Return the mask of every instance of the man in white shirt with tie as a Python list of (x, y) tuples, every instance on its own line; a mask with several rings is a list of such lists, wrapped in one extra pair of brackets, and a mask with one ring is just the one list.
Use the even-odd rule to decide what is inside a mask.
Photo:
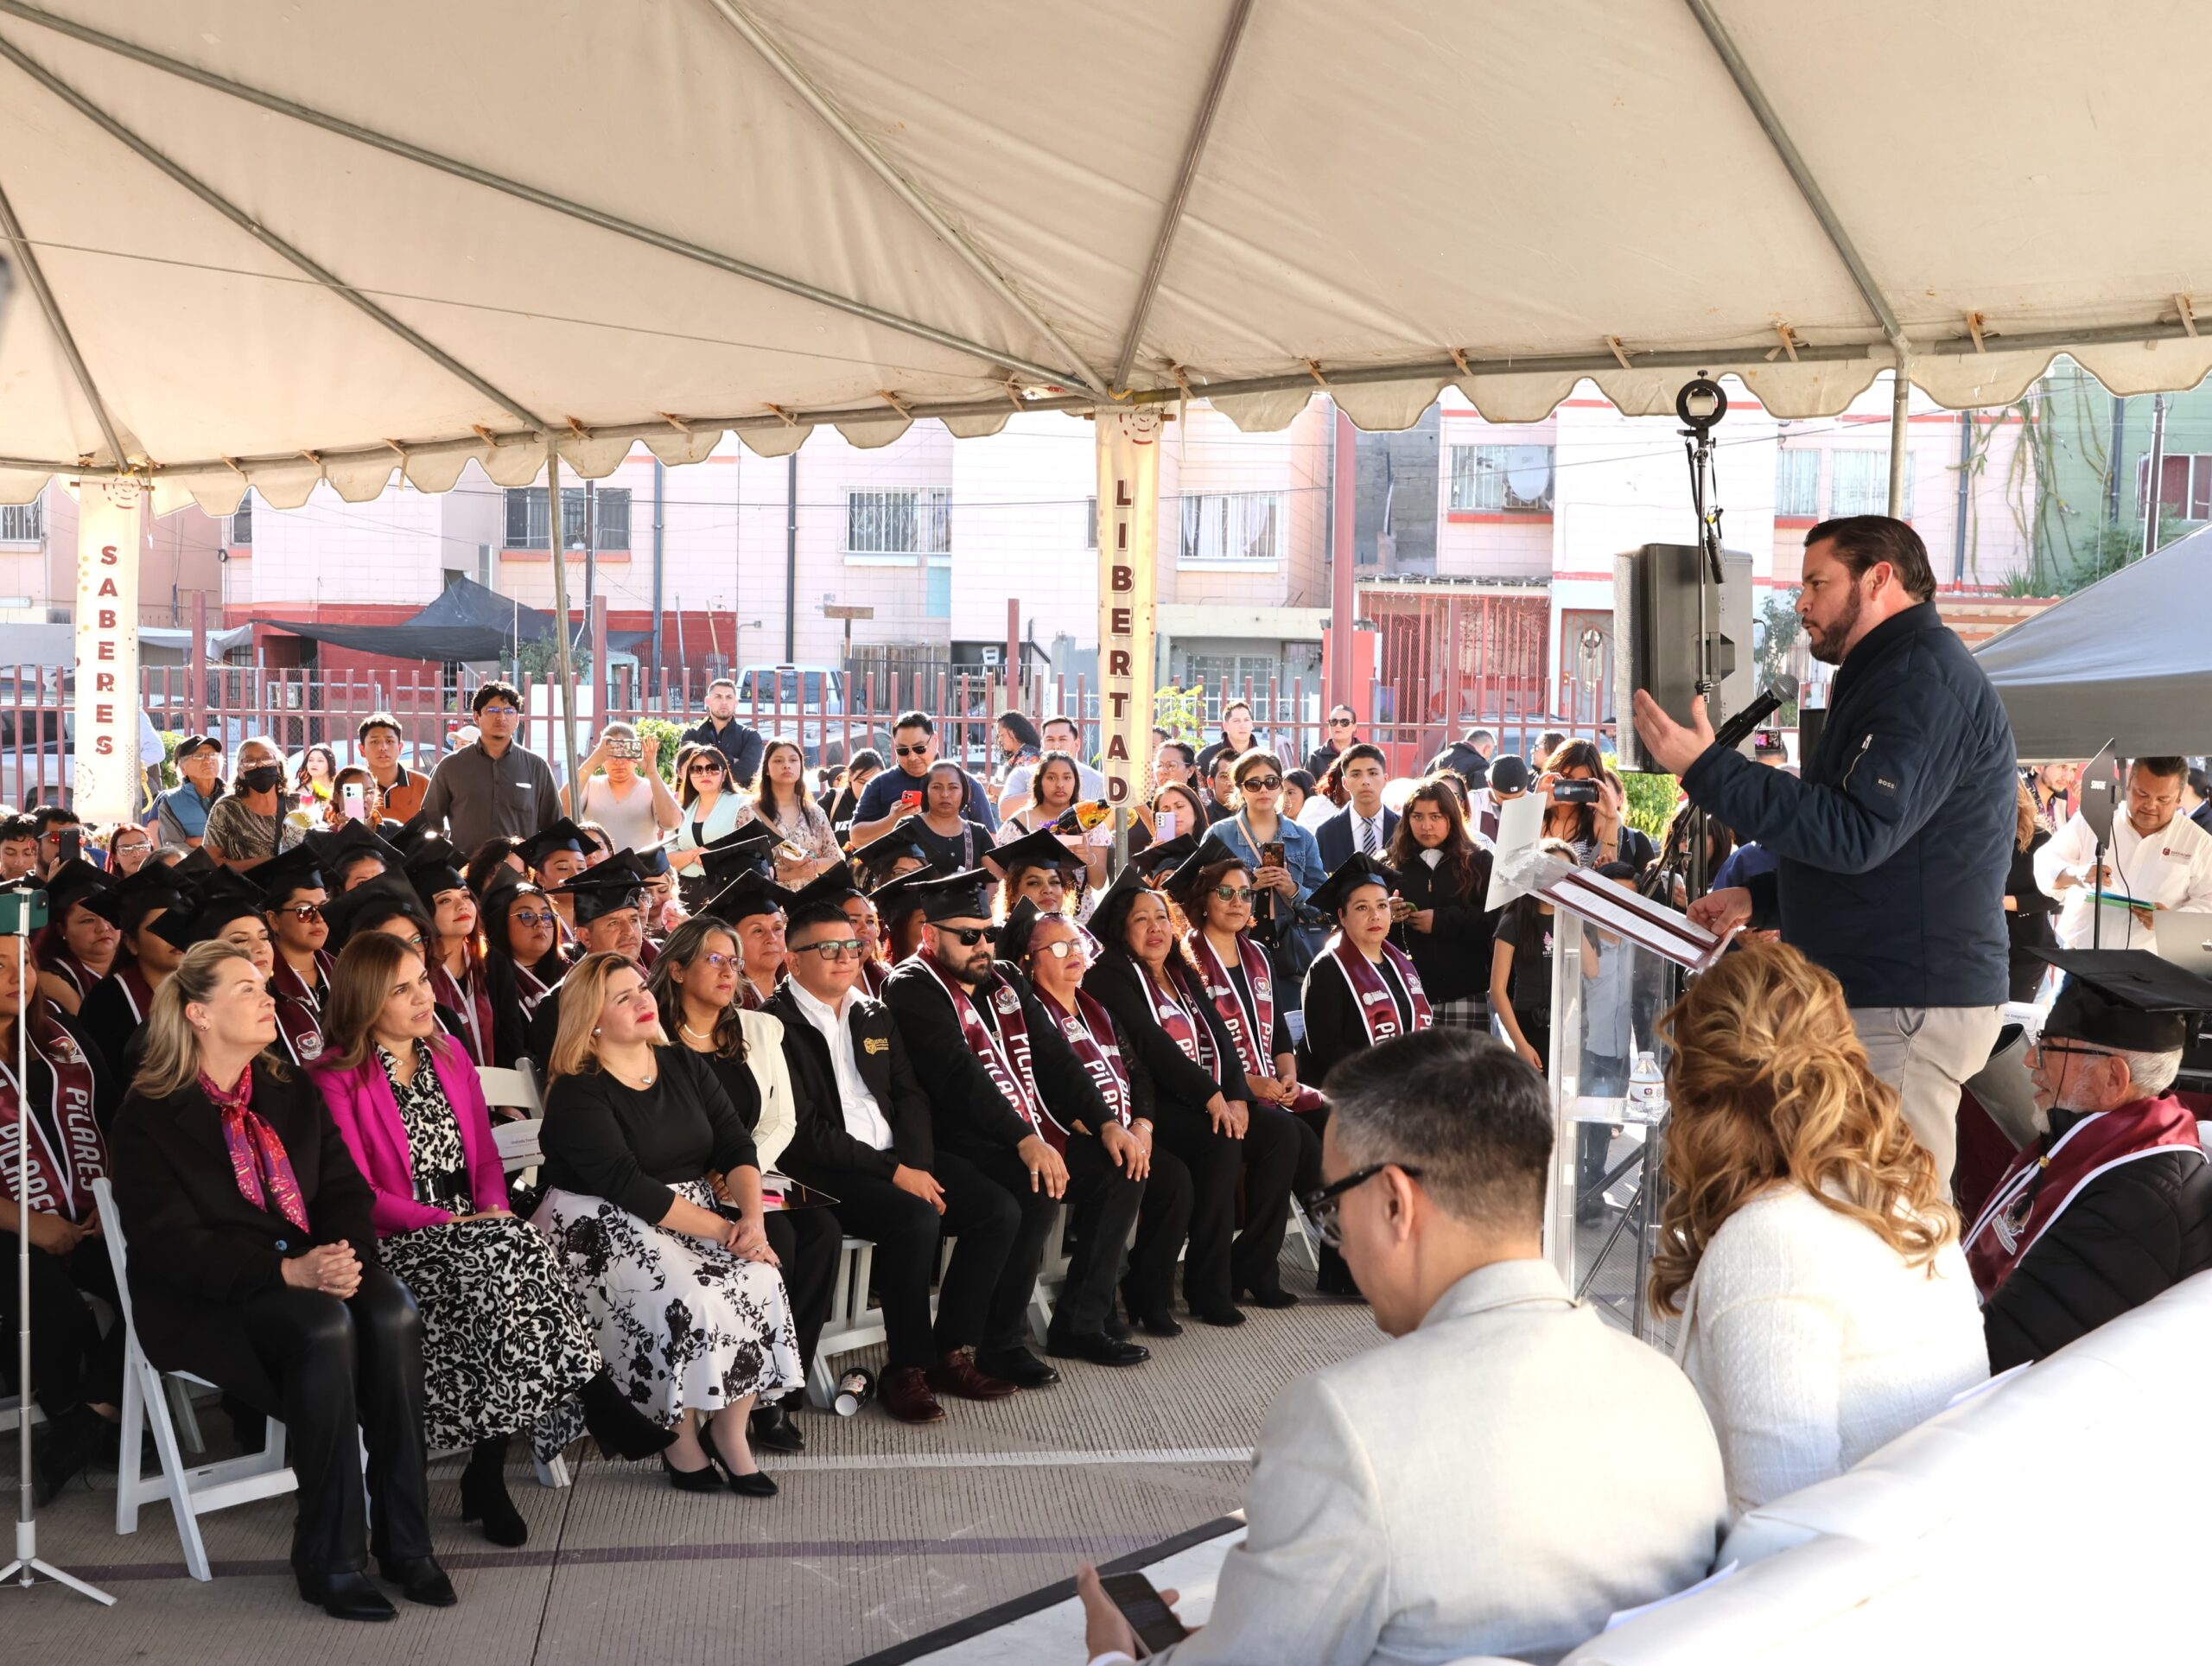
[[(2060, 945), (2068, 949), (2101, 948), (2156, 950), (2151, 925), (2156, 911), (2212, 912), (2212, 835), (2179, 811), (2189, 766), (2177, 756), (2135, 759), (2128, 773), (2124, 813), (2115, 816), (2101, 874), (2092, 872), (2096, 858), (2094, 836), (2081, 813), (2073, 814), (2034, 857), (2035, 877), (2043, 891), (2063, 903), (2056, 929)], [(2126, 900), (2098, 902), (2098, 891)]]
[[(935, 1150), (931, 1111), (889, 1010), (855, 987), (861, 963), (860, 944), (841, 903), (823, 900), (797, 905), (785, 928), (791, 972), (765, 1009), (780, 1021), (797, 1110), (797, 1129), (779, 1165), (787, 1174), (838, 1199), (832, 1209), (846, 1233), (874, 1241), (873, 1281), (883, 1308), (888, 1356), (878, 1396), (887, 1414), (906, 1423), (935, 1423), (944, 1416), (937, 1392), (981, 1402), (1007, 1397), (1016, 1387), (977, 1370), (971, 1352), (983, 1331), (986, 1309), (1017, 1232), (1020, 1213), (1010, 1194), (959, 1156)], [(957, 1237), (933, 1325), (928, 1302), (940, 1234)]]
[(1387, 776), (1387, 761), (1381, 749), (1371, 743), (1360, 742), (1347, 748), (1340, 761), (1341, 776), (1351, 802), (1314, 830), (1324, 868), (1332, 872), (1357, 853), (1383, 859), (1400, 818), (1382, 802)]

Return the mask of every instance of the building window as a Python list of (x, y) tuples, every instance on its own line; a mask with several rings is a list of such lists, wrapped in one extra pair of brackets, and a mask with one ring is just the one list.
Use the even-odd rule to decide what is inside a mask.
[(1281, 493), (1245, 493), (1186, 497), (1180, 499), (1180, 561), (1278, 562), (1285, 556), (1287, 529)]
[[(1829, 513), (1833, 518), (1867, 514), (1880, 515), (1888, 513), (1890, 453), (1885, 449), (1853, 449), (1835, 451)], [(1910, 520), (1913, 499), (1913, 457), (1908, 450), (1905, 459), (1903, 506)]]
[(912, 557), (925, 555), (947, 556), (950, 550), (950, 527), (952, 494), (949, 486), (848, 492), (845, 553), (849, 556)]
[(38, 543), (42, 537), (41, 502), (35, 500), (27, 504), (0, 506), (0, 542)]
[(1450, 511), (1456, 512), (1550, 514), (1554, 506), (1554, 448), (1543, 445), (1455, 445), (1450, 448)]
[(1083, 506), (1084, 520), (1082, 538), (1082, 548), (1095, 550), (1097, 547), (1098, 540), (1097, 498), (1094, 495), (1084, 499)]
[(1778, 518), (1818, 519), (1821, 451), (1808, 448), (1782, 448), (1777, 451), (1776, 501), (1776, 513)]
[(932, 558), (926, 564), (925, 617), (935, 620), (949, 620), (951, 615), (951, 571), (950, 560)]
[[(548, 548), (547, 502), (545, 487), (508, 488), (505, 493), (504, 548), (543, 550)], [(590, 494), (595, 533), (595, 550), (626, 553), (631, 547), (631, 492), (626, 488), (593, 488)], [(563, 550), (581, 552), (586, 549), (586, 489), (563, 486), (562, 494)]]
[[(2158, 500), (2162, 517), (2194, 521), (2212, 520), (2212, 455), (2200, 454), (2161, 456)], [(2149, 460), (2146, 455), (2137, 462), (2136, 501), (2139, 505), (2145, 502)]]
[(231, 548), (251, 548), (253, 543), (253, 493), (249, 488), (242, 496), (230, 519), (230, 528), (226, 542)]

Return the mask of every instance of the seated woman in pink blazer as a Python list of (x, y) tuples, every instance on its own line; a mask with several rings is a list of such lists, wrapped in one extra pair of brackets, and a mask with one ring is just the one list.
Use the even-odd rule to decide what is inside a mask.
[(461, 1486), (463, 1520), (481, 1521), (486, 1538), (508, 1548), (525, 1543), (526, 1528), (505, 1489), (503, 1464), (511, 1436), (527, 1430), (540, 1458), (550, 1457), (587, 1428), (610, 1456), (633, 1459), (656, 1454), (671, 1438), (632, 1407), (607, 1376), (594, 1336), (543, 1236), (511, 1212), (503, 1170), (475, 1068), (457, 1043), (439, 1031), (430, 977), (421, 952), (397, 935), (372, 930), (353, 937), (335, 963), (324, 1019), (325, 1050), (312, 1072), (340, 1134), (370, 1185), (380, 1260), (411, 1290), (423, 1315), (427, 1442), (431, 1450), (473, 1449)]

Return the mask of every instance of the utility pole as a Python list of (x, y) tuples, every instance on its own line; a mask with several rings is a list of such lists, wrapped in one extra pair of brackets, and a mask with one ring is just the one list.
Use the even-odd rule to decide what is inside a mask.
[(2157, 552), (2166, 407), (2166, 395), (2160, 393), (2154, 396), (2150, 443), (2145, 475), (2144, 531), (2142, 555), (2145, 556)]

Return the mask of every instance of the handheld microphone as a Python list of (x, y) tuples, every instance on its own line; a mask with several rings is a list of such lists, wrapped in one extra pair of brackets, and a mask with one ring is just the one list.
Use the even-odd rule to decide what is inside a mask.
[(1733, 750), (1798, 693), (1798, 681), (1792, 674), (1782, 673), (1776, 677), (1773, 687), (1761, 691), (1742, 711), (1726, 720), (1715, 734), (1716, 742), (1726, 749)]

